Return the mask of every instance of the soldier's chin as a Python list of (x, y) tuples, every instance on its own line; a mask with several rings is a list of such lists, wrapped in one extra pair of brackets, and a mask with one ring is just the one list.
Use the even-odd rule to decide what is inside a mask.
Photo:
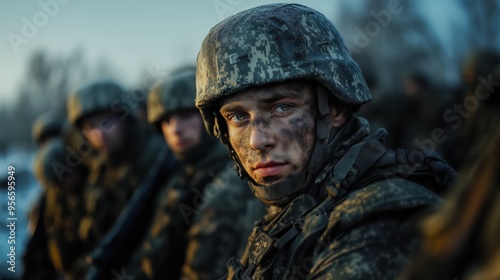
[(286, 179), (278, 176), (269, 176), (267, 177), (261, 178), (257, 183), (260, 185), (265, 187), (274, 185), (275, 184), (284, 180)]

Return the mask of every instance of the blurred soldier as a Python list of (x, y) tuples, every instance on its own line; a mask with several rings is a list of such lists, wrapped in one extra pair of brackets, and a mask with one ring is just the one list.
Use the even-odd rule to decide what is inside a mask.
[[(47, 187), (42, 185), (42, 193), (38, 201), (33, 207), (31, 211), (28, 226), (28, 230), (31, 236), (27, 248), (25, 256), (23, 257), (26, 267), (23, 279), (48, 279), (54, 276), (55, 272), (49, 259), (47, 244), (47, 239), (44, 222), (44, 214), (46, 206)], [(47, 112), (37, 117), (34, 122), (32, 128), (32, 134), (34, 142), (41, 148), (48, 142), (55, 139), (60, 139), (62, 128), (64, 124), (64, 118), (52, 112)], [(37, 178), (40, 184), (42, 183), (43, 173), (39, 173)]]
[(474, 137), (483, 137), (480, 135), (476, 136), (471, 134), (469, 127), (480, 124), (473, 121), (468, 121), (479, 107), (480, 103), (486, 103), (490, 102), (490, 95), (498, 92), (498, 83), (500, 76), (498, 65), (500, 65), (500, 55), (498, 51), (490, 50), (483, 50), (471, 53), (466, 59), (462, 67), (462, 89), (453, 104), (450, 103), (448, 109), (444, 114), (446, 118), (449, 128), (446, 132), (449, 137), (444, 144), (447, 149), (446, 153), (451, 162), (460, 169), (465, 160), (466, 153), (456, 151), (467, 151), (476, 140)]
[[(225, 147), (213, 139), (204, 131), (202, 118), (194, 105), (195, 94), (195, 70), (185, 70), (175, 72), (163, 82), (153, 88), (148, 97), (148, 121), (154, 124), (163, 135), (169, 147), (181, 163), (175, 173), (174, 177), (167, 181), (156, 203), (156, 212), (153, 222), (143, 243), (142, 250), (135, 255), (136, 266), (139, 262), (143, 273), (140, 278), (157, 279), (216, 279), (225, 275), (227, 261), (231, 256), (242, 252), (251, 228), (244, 226), (255, 221), (263, 212), (264, 205), (255, 199), (236, 174)], [(128, 274), (136, 276), (135, 271)], [(132, 267), (126, 271), (133, 271)]]
[(370, 100), (371, 96), (358, 66), (353, 62), (337, 30), (327, 18), (315, 10), (297, 4), (272, 4), (253, 8), (230, 17), (213, 27), (203, 42), (197, 61), (197, 93), (196, 104), (202, 113), (207, 131), (221, 140), (227, 145), (242, 177), (246, 179), (255, 195), (263, 201), (278, 208), (258, 223), (249, 239), (246, 253), (240, 261), (233, 259), (228, 263), (230, 279), (392, 279), (398, 274), (418, 245), (419, 240), (412, 228), (412, 218), (423, 209), (439, 203), (439, 197), (432, 191), (441, 192), (455, 180), (456, 172), (431, 150), (389, 150), (383, 144), (387, 135), (383, 128), (370, 135), (368, 121), (352, 115), (360, 105)]
[(57, 139), (46, 144), (41, 148), (37, 154), (34, 165), (35, 175), (42, 185), (46, 194), (45, 198), (43, 219), (45, 231), (47, 236), (47, 244), (51, 263), (59, 274), (65, 274), (68, 270), (71, 264), (83, 250), (82, 245), (78, 237), (78, 233), (79, 225), (84, 213), (83, 188), (87, 174), (87, 170), (85, 166), (81, 165), (73, 167), (68, 166), (67, 159), (69, 155), (66, 144), (61, 139)]
[[(70, 96), (67, 103), (68, 107), (68, 118), (71, 124), (78, 128), (89, 142), (91, 147), (82, 147), (73, 152), (72, 164), (77, 165), (85, 163), (90, 164), (90, 173), (87, 179), (84, 197), (86, 205), (86, 214), (80, 225), (78, 233), (88, 251), (95, 247), (104, 237), (112, 226), (140, 183), (145, 180), (151, 167), (164, 144), (160, 137), (152, 134), (137, 121), (129, 104), (129, 96), (121, 87), (112, 82), (103, 81), (92, 84), (79, 90)], [(92, 260), (81, 257), (76, 265), (80, 265), (85, 270), (86, 263)], [(98, 152), (98, 156), (92, 156), (92, 151)]]
[(412, 265), (408, 267), (401, 279), (500, 279), (500, 176), (500, 114), (498, 110), (500, 103), (500, 54), (493, 51), (481, 51), (473, 54), (464, 68), (464, 80), (467, 85), (467, 93), (464, 100), (475, 101), (478, 106), (473, 109), (463, 127), (459, 148), (454, 152), (466, 151), (461, 170), (461, 179), (440, 209), (423, 222), (423, 232), (426, 237), (423, 249)]

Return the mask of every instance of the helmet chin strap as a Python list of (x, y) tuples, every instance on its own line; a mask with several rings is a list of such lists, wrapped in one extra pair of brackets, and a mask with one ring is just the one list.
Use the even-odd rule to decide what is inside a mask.
[(278, 206), (284, 206), (290, 202), (295, 196), (294, 194), (298, 194), (305, 188), (307, 180), (309, 176), (307, 169), (304, 169), (300, 174), (290, 178), (281, 181), (276, 183), (269, 186), (264, 186), (257, 184), (252, 180), (248, 181), (250, 187), (255, 196), (257, 197), (265, 203), (269, 205)]
[[(316, 89), (318, 109), (318, 115), (316, 118), (316, 142), (311, 157), (308, 168), (308, 173), (311, 175), (316, 175), (324, 167), (325, 161), (330, 155), (328, 152), (328, 142), (331, 130), (331, 126), (329, 120), (330, 114), (330, 110), (327, 92), (326, 88), (320, 85), (316, 85)], [(311, 183), (312, 178), (308, 178), (307, 184)]]
[[(332, 131), (335, 135), (338, 130), (333, 131), (329, 121), (330, 111), (328, 99), (328, 91), (322, 86), (317, 84), (316, 89), (318, 109), (316, 119), (316, 142), (308, 166), (299, 174), (295, 176), (278, 182), (274, 184), (265, 186), (257, 184), (248, 174), (244, 169), (236, 153), (229, 143), (227, 134), (221, 133), (221, 141), (226, 144), (235, 163), (238, 172), (241, 178), (247, 180), (255, 196), (267, 204), (275, 206), (285, 206), (299, 194), (305, 191), (312, 182), (317, 174), (324, 166), (327, 160), (330, 156), (328, 142), (329, 139), (333, 139), (334, 135), (330, 135)], [(220, 134), (220, 127), (215, 117), (215, 128)]]

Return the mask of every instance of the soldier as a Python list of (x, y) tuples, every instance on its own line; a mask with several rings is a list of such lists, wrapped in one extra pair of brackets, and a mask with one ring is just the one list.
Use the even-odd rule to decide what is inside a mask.
[[(87, 252), (91, 250), (102, 240), (113, 225), (138, 186), (147, 178), (148, 174), (160, 151), (165, 146), (161, 138), (148, 132), (136, 119), (130, 106), (127, 102), (129, 96), (122, 88), (113, 82), (104, 81), (95, 83), (81, 89), (69, 96), (67, 104), (69, 122), (81, 131), (89, 145), (76, 150), (73, 156), (73, 165), (88, 164), (90, 171), (86, 184), (84, 196), (86, 204), (85, 209), (86, 213), (80, 225), (78, 232)], [(75, 270), (87, 271), (90, 260), (84, 253), (74, 264)], [(86, 273), (81, 271), (80, 278)], [(97, 156), (92, 154), (97, 151)]]
[[(46, 186), (45, 179), (50, 174), (45, 174), (38, 169), (37, 179), (42, 186), (42, 192), (39, 199), (30, 212), (28, 227), (29, 234), (31, 235), (23, 261), (25, 262), (26, 268), (23, 277), (25, 279), (45, 279), (55, 277), (55, 271), (49, 259), (47, 244), (47, 239), (44, 222), (47, 192), (48, 187)], [(34, 141), (40, 149), (52, 140), (56, 139), (60, 139), (62, 128), (64, 125), (64, 118), (52, 112), (47, 112), (37, 117), (34, 122), (32, 128), (32, 135)], [(37, 158), (41, 157), (38, 152)]]
[(240, 261), (233, 258), (228, 264), (230, 279), (393, 279), (414, 252), (419, 240), (412, 228), (412, 218), (423, 209), (437, 204), (440, 200), (435, 192), (441, 192), (455, 180), (456, 172), (431, 150), (391, 150), (385, 147), (386, 132), (383, 128), (370, 135), (368, 121), (353, 115), (360, 105), (370, 100), (371, 96), (359, 68), (351, 58), (337, 30), (329, 20), (317, 11), (301, 5), (291, 4), (271, 4), (250, 9), (228, 18), (211, 29), (203, 43), (197, 59), (197, 90), (196, 105), (200, 110), (208, 132), (226, 144), (242, 178), (246, 179), (255, 195), (267, 204), (275, 206), (275, 210), (257, 224), (250, 237), (246, 252)]
[(195, 94), (195, 71), (190, 69), (174, 72), (164, 81), (151, 89), (148, 98), (148, 119), (163, 135), (167, 144), (180, 162), (174, 176), (167, 181), (156, 203), (154, 219), (143, 242), (142, 250), (137, 253), (129, 267), (129, 275), (138, 275), (134, 266), (140, 265), (142, 272), (139, 278), (156, 279), (216, 279), (225, 275), (227, 260), (233, 255), (242, 253), (247, 237), (251, 230), (247, 224), (257, 220), (258, 216), (262, 214), (264, 205), (255, 199), (236, 174), (224, 146), (213, 139), (205, 132), (202, 119), (194, 104)]
[(51, 264), (60, 275), (67, 273), (72, 263), (83, 249), (80, 241), (78, 237), (78, 228), (84, 212), (84, 202), (82, 198), (85, 179), (87, 175), (87, 171), (86, 167), (82, 165), (72, 168), (68, 166), (66, 160), (69, 155), (66, 144), (60, 139), (56, 139), (45, 144), (39, 151), (36, 156), (34, 167), (35, 174), (44, 189), (43, 212), (42, 220), (46, 236), (48, 253)]

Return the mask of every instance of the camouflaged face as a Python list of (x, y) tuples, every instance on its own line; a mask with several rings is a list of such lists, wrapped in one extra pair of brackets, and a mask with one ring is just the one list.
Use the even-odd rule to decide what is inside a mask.
[(196, 105), (202, 112), (207, 128), (211, 132), (214, 122), (213, 111), (219, 107), (210, 107), (220, 98), (251, 87), (295, 79), (311, 79), (320, 82), (341, 101), (347, 104), (361, 104), (369, 101), (371, 96), (359, 67), (351, 58), (338, 31), (328, 19), (317, 11), (304, 6), (293, 4), (270, 4), (247, 10), (228, 18), (211, 29), (204, 41), (198, 55), (196, 81), (197, 92)]
[(130, 113), (131, 109), (127, 102), (127, 94), (118, 84), (111, 82), (105, 81), (103, 82), (98, 82), (79, 90), (68, 97), (67, 105), (68, 119), (72, 124), (77, 124), (82, 118), (95, 113), (103, 111), (111, 111), (117, 113), (122, 111), (124, 106)]
[(178, 73), (171, 76), (153, 88), (149, 93), (147, 102), (148, 116), (148, 121), (153, 124), (158, 122), (168, 114), (183, 110), (196, 109), (194, 101), (196, 96), (195, 75), (195, 71), (183, 71), (185, 72)]

